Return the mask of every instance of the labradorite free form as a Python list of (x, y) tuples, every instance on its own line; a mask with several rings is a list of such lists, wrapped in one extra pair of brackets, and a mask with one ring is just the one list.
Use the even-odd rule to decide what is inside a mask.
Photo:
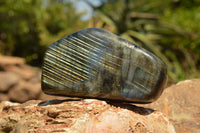
[(47, 48), (44, 59), (42, 70), (42, 89), (46, 94), (67, 96), (103, 99), (124, 101), (128, 102), (147, 103), (155, 101), (161, 94), (167, 81), (167, 71), (165, 66), (161, 60), (148, 51), (140, 47), (105, 30), (97, 28), (87, 28), (64, 37), (53, 43)]

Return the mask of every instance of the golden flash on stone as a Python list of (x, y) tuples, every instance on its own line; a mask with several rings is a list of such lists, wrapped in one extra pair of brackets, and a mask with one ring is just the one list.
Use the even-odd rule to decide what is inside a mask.
[(162, 61), (150, 52), (108, 31), (98, 28), (87, 28), (66, 36), (48, 46), (45, 55), (42, 70), (42, 89), (44, 93), (52, 95), (59, 95), (72, 97), (91, 98), (121, 101), (139, 103), (149, 103), (155, 101), (161, 94), (167, 81), (167, 71), (166, 67)]

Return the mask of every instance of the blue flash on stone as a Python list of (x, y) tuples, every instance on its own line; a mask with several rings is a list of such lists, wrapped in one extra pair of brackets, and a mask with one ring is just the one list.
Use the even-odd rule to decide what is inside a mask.
[(97, 28), (87, 28), (64, 37), (53, 43), (47, 48), (44, 59), (42, 70), (42, 89), (44, 93), (52, 95), (59, 95), (71, 97), (91, 98), (121, 101), (139, 103), (149, 103), (155, 101), (161, 94), (167, 81), (167, 69), (162, 61), (150, 52), (126, 40), (119, 37), (108, 31)]

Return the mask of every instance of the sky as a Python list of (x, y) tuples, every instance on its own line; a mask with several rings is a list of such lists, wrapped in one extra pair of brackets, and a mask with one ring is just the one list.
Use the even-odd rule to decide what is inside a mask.
[[(85, 2), (83, 1), (85, 0), (69, 0), (75, 4), (75, 8), (76, 8), (78, 12), (86, 11), (88, 12), (84, 15), (82, 17), (83, 20), (87, 20), (93, 15), (93, 11), (91, 7)], [(86, 0), (88, 1), (95, 6), (97, 6), (101, 4), (101, 0)]]

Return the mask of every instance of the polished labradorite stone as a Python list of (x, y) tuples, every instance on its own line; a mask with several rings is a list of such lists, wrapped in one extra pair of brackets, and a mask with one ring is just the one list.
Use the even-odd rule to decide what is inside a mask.
[(150, 52), (140, 47), (105, 30), (97, 28), (89, 28), (74, 33), (63, 38), (51, 44), (48, 48), (45, 54), (42, 70), (42, 89), (46, 94), (76, 97), (95, 98), (100, 99), (115, 100), (140, 103), (147, 103), (155, 101), (161, 94), (167, 81), (167, 71), (163, 62)]

